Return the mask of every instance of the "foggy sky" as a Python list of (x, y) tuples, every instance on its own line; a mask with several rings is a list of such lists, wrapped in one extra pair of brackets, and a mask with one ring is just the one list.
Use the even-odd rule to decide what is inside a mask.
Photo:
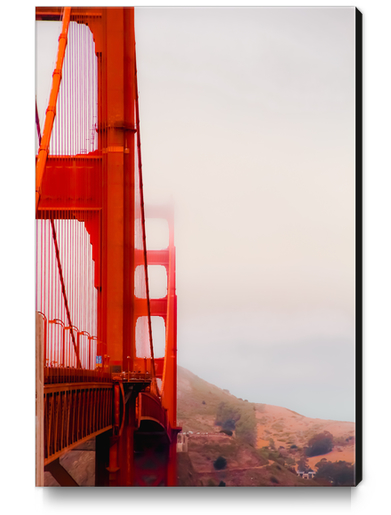
[(196, 374), (244, 399), (287, 407), (308, 416), (354, 421), (354, 304), (355, 294), (354, 243), (355, 189), (354, 132), (354, 8), (222, 8), (136, 9), (136, 32), (145, 196), (148, 202), (161, 202), (172, 197), (176, 210), (175, 231), (177, 255), (178, 327), (178, 362)]

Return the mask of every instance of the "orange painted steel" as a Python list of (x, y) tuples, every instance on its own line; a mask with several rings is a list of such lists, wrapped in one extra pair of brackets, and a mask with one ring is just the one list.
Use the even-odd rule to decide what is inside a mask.
[[(137, 89), (133, 8), (78, 7), (64, 10), (57, 7), (36, 8), (36, 20), (59, 20), (63, 15), (63, 27), (69, 27), (69, 43), (65, 53), (65, 38), (61, 35), (58, 61), (54, 75), (52, 93), (57, 87), (57, 101), (60, 106), (53, 131), (54, 143), (49, 147), (56, 105), (47, 111), (44, 132), (37, 161), (37, 281), (37, 307), (44, 321), (45, 437), (45, 464), (55, 460), (63, 453), (88, 438), (96, 437), (96, 486), (176, 485), (176, 439), (178, 431), (176, 416), (177, 349), (176, 344), (177, 305), (175, 275), (175, 253), (172, 210), (147, 211), (147, 216), (164, 218), (170, 223), (169, 247), (159, 251), (148, 251), (146, 247), (145, 220), (141, 160), (140, 126)], [(149, 299), (148, 264), (165, 266), (167, 274), (167, 296), (162, 299)], [(165, 356), (154, 359), (151, 316), (162, 316), (166, 329)], [(74, 97), (77, 88), (73, 85), (83, 81), (82, 71), (92, 68), (86, 80), (88, 97)], [(149, 352), (139, 356), (136, 349), (136, 326), (141, 327), (141, 337)], [(145, 446), (155, 449), (156, 465), (147, 479), (145, 465), (151, 461)], [(94, 57), (83, 57), (83, 48), (89, 49), (93, 38)], [(55, 85), (62, 67), (64, 75), (61, 89)], [(88, 25), (91, 35), (78, 28)], [(137, 325), (144, 316), (148, 324)], [(163, 457), (158, 453), (162, 445), (164, 449)], [(96, 116), (93, 99), (97, 98)], [(53, 155), (48, 156), (49, 148), (53, 148)], [(81, 127), (89, 129), (85, 136)], [(161, 379), (160, 391), (156, 380)], [(83, 138), (90, 138), (86, 146)], [(83, 114), (84, 101), (87, 114)]]
[(59, 40), (59, 44), (56, 65), (53, 76), (52, 86), (43, 131), (42, 137), (38, 154), (36, 168), (36, 207), (37, 209), (41, 190), (41, 186), (45, 170), (46, 161), (49, 150), (49, 146), (56, 110), (57, 100), (60, 86), (63, 64), (67, 42), (67, 37), (70, 20), (71, 7), (64, 7), (62, 30)]
[(87, 440), (111, 429), (113, 424), (112, 420), (113, 388), (112, 384), (93, 383), (87, 384), (83, 382), (57, 385), (45, 385), (44, 390), (44, 404), (45, 414), (44, 419), (45, 447), (45, 465), (60, 457), (64, 451), (72, 449)]

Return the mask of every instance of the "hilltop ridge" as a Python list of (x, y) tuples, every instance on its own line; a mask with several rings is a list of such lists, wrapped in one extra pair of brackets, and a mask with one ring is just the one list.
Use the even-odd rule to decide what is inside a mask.
[[(188, 434), (188, 456), (192, 469), (192, 477), (196, 479), (194, 484), (216, 486), (222, 481), (228, 486), (254, 486), (258, 485), (271, 486), (318, 486), (325, 482), (298, 478), (296, 471), (303, 462), (308, 469), (317, 470), (316, 464), (322, 461), (334, 462), (343, 461), (351, 465), (355, 463), (355, 423), (345, 422), (306, 417), (286, 408), (260, 403), (252, 403), (236, 397), (229, 392), (203, 380), (185, 368), (178, 366), (178, 425), (182, 427), (183, 432)], [(310, 440), (323, 433), (332, 437), (332, 446), (329, 452), (309, 457), (305, 454)], [(220, 456), (227, 460), (226, 468), (218, 473), (212, 464)], [(181, 458), (179, 453), (179, 469), (183, 479), (186, 475), (186, 467), (181, 466)]]

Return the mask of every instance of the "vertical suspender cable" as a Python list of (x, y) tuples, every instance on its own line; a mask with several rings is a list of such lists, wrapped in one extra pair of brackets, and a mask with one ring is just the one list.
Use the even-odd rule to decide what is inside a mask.
[(77, 347), (74, 334), (72, 325), (70, 312), (68, 304), (67, 295), (66, 296), (65, 286), (60, 259), (56, 232), (52, 216), (50, 219), (51, 223), (53, 239), (54, 243), (58, 270), (60, 278), (61, 285), (64, 302), (71, 334), (72, 338), (73, 346), (74, 346), (77, 359), (77, 364), (78, 368), (81, 368), (80, 360), (79, 355), (79, 350)]
[(52, 86), (45, 121), (42, 138), (37, 160), (36, 171), (36, 208), (37, 208), (40, 196), (42, 181), (49, 149), (50, 139), (55, 116), (57, 99), (61, 80), (62, 69), (67, 41), (67, 36), (70, 19), (71, 7), (64, 7), (62, 31), (59, 37), (59, 44), (57, 58), (56, 67), (53, 73)]
[[(37, 183), (36, 196), (36, 207), (37, 209), (39, 199), (41, 186), (47, 158), (50, 141), (56, 110), (56, 106), (62, 74), (62, 70), (67, 43), (68, 27), (69, 29), (71, 7), (65, 7), (63, 15), (62, 31), (59, 37), (59, 44), (57, 58), (56, 67), (53, 73), (52, 87), (49, 100), (42, 137), (40, 142), (40, 146), (36, 168), (36, 179)], [(52, 214), (49, 215), (50, 220), (55, 251), (62, 292), (63, 296), (72, 338), (73, 344), (75, 348), (78, 364), (80, 367), (80, 361), (74, 335), (68, 303), (59, 252), (56, 231)]]

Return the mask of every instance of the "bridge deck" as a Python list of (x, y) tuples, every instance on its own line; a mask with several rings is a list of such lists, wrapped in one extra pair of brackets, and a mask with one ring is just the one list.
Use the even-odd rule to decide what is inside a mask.
[(45, 385), (44, 390), (44, 464), (46, 465), (56, 459), (66, 451), (95, 436), (112, 428), (113, 392), (113, 385), (109, 383), (86, 383), (76, 383)]

